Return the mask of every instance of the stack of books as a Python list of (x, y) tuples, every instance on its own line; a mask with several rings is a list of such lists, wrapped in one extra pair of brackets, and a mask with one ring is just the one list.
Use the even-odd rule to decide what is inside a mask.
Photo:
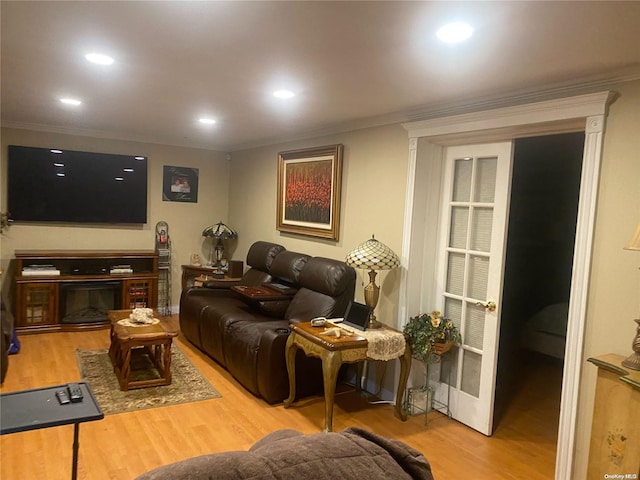
[(157, 250), (159, 257), (158, 263), (160, 267), (166, 267), (170, 266), (170, 251), (167, 249), (159, 249)]
[(23, 267), (22, 272), (22, 276), (59, 276), (62, 272), (53, 265), (28, 265)]
[(110, 274), (120, 274), (133, 273), (133, 270), (130, 265), (115, 265), (110, 268)]

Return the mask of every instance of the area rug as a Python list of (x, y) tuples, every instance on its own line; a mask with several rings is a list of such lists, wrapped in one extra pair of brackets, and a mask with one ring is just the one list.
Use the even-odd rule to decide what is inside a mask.
[[(108, 350), (76, 350), (76, 356), (82, 380), (88, 384), (102, 410), (105, 415), (198, 401), (222, 397), (215, 389), (202, 375), (179, 348), (174, 343), (172, 347), (171, 358), (172, 384), (167, 386), (152, 387), (121, 391), (108, 354)], [(132, 357), (131, 366), (132, 371), (131, 378), (137, 379), (157, 377), (158, 373), (151, 363), (146, 355)]]

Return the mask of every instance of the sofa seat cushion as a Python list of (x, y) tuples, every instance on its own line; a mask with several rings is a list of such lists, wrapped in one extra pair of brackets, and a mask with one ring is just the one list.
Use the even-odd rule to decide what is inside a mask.
[(140, 476), (136, 480), (157, 480), (161, 479), (184, 480), (201, 480), (219, 478), (230, 480), (311, 480), (333, 480), (337, 479), (364, 480), (433, 480), (429, 463), (421, 453), (400, 441), (383, 437), (363, 429), (353, 427), (337, 433), (322, 433), (305, 435), (293, 430), (280, 430), (272, 433), (260, 440), (247, 452), (234, 451), (200, 456), (158, 468)]
[(200, 327), (201, 349), (219, 363), (226, 367), (226, 362), (224, 352), (224, 344), (227, 330), (230, 325), (236, 322), (255, 320), (255, 313), (242, 299), (235, 297), (220, 297), (216, 301), (211, 303), (207, 309), (203, 310), (200, 319)]

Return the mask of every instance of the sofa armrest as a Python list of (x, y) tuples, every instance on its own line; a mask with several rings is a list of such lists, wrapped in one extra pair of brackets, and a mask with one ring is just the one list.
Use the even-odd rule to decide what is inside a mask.
[(241, 279), (235, 280), (236, 281), (222, 280), (213, 279), (211, 280), (204, 281), (202, 287), (210, 289), (229, 289), (234, 286), (241, 285)]

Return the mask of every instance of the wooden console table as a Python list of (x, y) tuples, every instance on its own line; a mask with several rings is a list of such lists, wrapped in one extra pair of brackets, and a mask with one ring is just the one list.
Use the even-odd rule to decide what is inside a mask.
[[(338, 372), (342, 363), (357, 363), (366, 360), (373, 360), (368, 355), (368, 342), (366, 338), (355, 334), (348, 336), (332, 337), (319, 334), (325, 329), (321, 327), (312, 327), (309, 321), (290, 325), (291, 331), (286, 344), (285, 352), (290, 388), (290, 395), (284, 402), (284, 407), (289, 409), (295, 397), (295, 358), (297, 348), (302, 349), (306, 355), (320, 358), (322, 363), (325, 403), (325, 417), (324, 432), (331, 432), (332, 428), (334, 397)], [(411, 350), (407, 343), (403, 355), (399, 357), (401, 369), (397, 392), (395, 410), (396, 415), (403, 421), (407, 421), (407, 413), (403, 406), (403, 398), (411, 365)], [(359, 377), (355, 389), (360, 390), (360, 382)]]
[[(118, 290), (120, 304), (115, 308), (155, 308), (157, 304), (158, 264), (158, 252), (152, 251), (81, 250), (17, 250), (15, 254), (15, 284), (16, 288), (15, 315), (17, 331), (26, 332), (61, 330), (74, 330), (93, 327), (103, 327), (109, 324), (105, 314), (104, 321), (81, 323), (65, 323), (61, 321), (62, 299), (61, 288), (83, 284), (96, 286), (110, 284)], [(55, 274), (40, 273), (36, 271), (24, 272), (24, 267), (49, 265)], [(131, 271), (124, 273), (111, 273), (113, 267), (128, 265)]]
[(221, 287), (227, 286), (224, 284), (228, 284), (231, 286), (241, 280), (241, 277), (230, 277), (226, 276), (223, 278), (215, 278), (213, 275), (214, 271), (213, 267), (190, 265), (182, 265), (182, 290), (195, 286), (197, 287), (202, 286), (202, 282), (207, 281), (212, 281), (219, 282)]

